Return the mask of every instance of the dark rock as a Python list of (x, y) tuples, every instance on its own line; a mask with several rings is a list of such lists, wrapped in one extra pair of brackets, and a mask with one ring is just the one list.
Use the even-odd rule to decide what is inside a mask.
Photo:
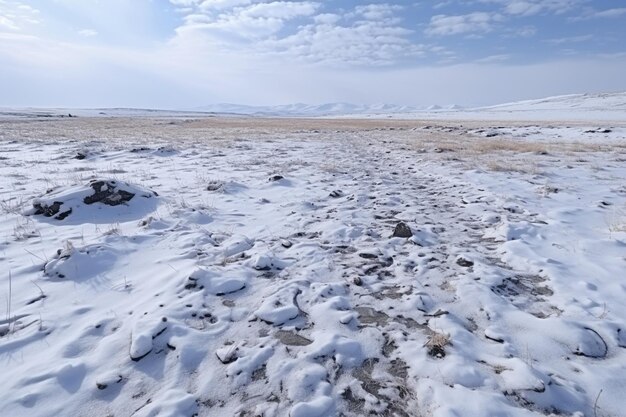
[(459, 266), (464, 267), (470, 267), (474, 265), (474, 262), (470, 260), (466, 259), (462, 257), (459, 257), (456, 262)]
[(219, 350), (215, 353), (218, 359), (221, 363), (226, 365), (234, 362), (239, 359), (238, 354), (239, 349), (237, 347), (233, 349), (225, 349)]
[(410, 238), (413, 234), (410, 227), (403, 222), (399, 222), (396, 226), (393, 233), (393, 237)]
[(90, 185), (96, 192), (92, 195), (84, 198), (84, 203), (89, 205), (97, 202), (111, 206), (115, 206), (127, 203), (129, 201), (136, 195), (124, 190), (118, 189), (116, 181), (93, 181)]
[(309, 345), (313, 343), (313, 341), (307, 338), (290, 331), (278, 330), (275, 335), (278, 340), (285, 345), (290, 346), (305, 346)]
[(486, 334), (485, 333), (485, 337), (488, 339), (493, 341), (497, 343), (504, 343), (504, 339), (500, 338), (501, 337), (496, 337), (490, 336)]
[(61, 212), (61, 207), (63, 204), (63, 202), (56, 201), (49, 205), (38, 203), (34, 203), (33, 206), (35, 210), (35, 215), (43, 215), (46, 217), (54, 217), (59, 220), (62, 220), (72, 213), (72, 209)]
[(223, 183), (222, 183), (218, 181), (211, 181), (207, 186), (207, 191), (217, 191), (223, 188)]
[(274, 175), (269, 178), (270, 183), (271, 182), (279, 181), (283, 179), (285, 178), (281, 175)]
[(429, 347), (428, 354), (432, 357), (438, 358), (440, 359), (445, 357), (446, 355), (445, 349), (441, 346), (435, 345)]
[(78, 152), (76, 156), (75, 155), (75, 159), (79, 160), (83, 160), (86, 159), (86, 154), (82, 153), (83, 152)]
[(334, 190), (328, 195), (332, 198), (338, 198), (343, 196), (343, 192), (340, 190)]
[(139, 148), (134, 148), (130, 150), (130, 152), (134, 153), (150, 151), (151, 149), (147, 147), (137, 147)]

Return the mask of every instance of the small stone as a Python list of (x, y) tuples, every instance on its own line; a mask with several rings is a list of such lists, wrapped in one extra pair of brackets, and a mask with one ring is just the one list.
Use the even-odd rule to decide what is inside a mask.
[(393, 233), (393, 237), (410, 238), (413, 234), (410, 227), (403, 222), (399, 222), (396, 226)]
[(223, 183), (222, 183), (218, 181), (212, 181), (208, 183), (207, 187), (207, 191), (213, 191), (211, 192), (217, 191), (223, 188)]
[(332, 198), (338, 198), (343, 196), (343, 192), (340, 190), (334, 190), (328, 195)]
[(239, 359), (238, 355), (239, 351), (238, 347), (229, 346), (225, 346), (216, 350), (216, 356), (222, 364), (229, 364)]
[(461, 257), (459, 257), (456, 262), (459, 266), (464, 267), (470, 267), (474, 265), (474, 262), (465, 258)]
[(279, 181), (283, 179), (285, 178), (281, 175), (274, 175), (269, 178), (270, 183), (271, 182)]

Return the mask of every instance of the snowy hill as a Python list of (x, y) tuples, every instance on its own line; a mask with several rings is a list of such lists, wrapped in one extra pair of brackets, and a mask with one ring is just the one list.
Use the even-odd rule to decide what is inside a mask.
[(520, 101), (484, 107), (466, 108), (457, 104), (418, 106), (387, 104), (357, 104), (341, 102), (311, 105), (303, 103), (269, 106), (260, 106), (226, 103), (213, 104), (191, 109), (173, 110), (122, 108), (73, 109), (67, 108), (0, 108), (0, 118), (27, 118), (68, 117), (68, 115), (83, 117), (159, 117), (176, 118), (217, 116), (296, 117), (383, 118), (433, 120), (515, 120), (538, 121), (626, 121), (626, 92), (608, 93), (576, 94), (556, 96), (539, 99)]
[(194, 111), (198, 111), (216, 113), (229, 113), (246, 115), (267, 116), (322, 116), (372, 114), (389, 113), (393, 114), (413, 112), (422, 110), (423, 108), (403, 105), (383, 104), (362, 105), (350, 103), (338, 102), (336, 103), (327, 103), (315, 105), (300, 103), (271, 106), (255, 106), (226, 103), (221, 103), (204, 106), (193, 109)]
[(376, 116), (401, 119), (444, 120), (511, 120), (546, 121), (626, 121), (626, 92), (610, 93), (578, 94), (556, 96), (539, 99), (520, 101), (491, 106), (471, 108), (463, 108), (455, 105), (446, 107), (430, 106), (423, 110), (383, 114), (379, 112)]
[(626, 111), (626, 92), (618, 92), (616, 93), (576, 94), (556, 96), (539, 99), (515, 102), (486, 107), (476, 110), (505, 110), (512, 111), (555, 110), (566, 110), (571, 109), (595, 111), (608, 111), (621, 110)]

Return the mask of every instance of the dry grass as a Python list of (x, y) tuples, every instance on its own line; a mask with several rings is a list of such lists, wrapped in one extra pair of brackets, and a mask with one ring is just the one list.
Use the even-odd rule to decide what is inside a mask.
[[(490, 138), (479, 136), (471, 132), (482, 131), (504, 125), (511, 127), (524, 126), (529, 122), (400, 120), (388, 119), (322, 119), (288, 118), (220, 117), (175, 118), (125, 117), (98, 118), (82, 117), (44, 120), (12, 119), (0, 120), (0, 139), (27, 141), (44, 141), (48, 142), (74, 140), (85, 141), (109, 147), (122, 146), (143, 146), (155, 148), (163, 144), (181, 143), (219, 148), (243, 138), (253, 146), (254, 140), (336, 140), (341, 137), (349, 137), (362, 142), (364, 147), (369, 143), (391, 142), (397, 145), (405, 145), (408, 150), (418, 151), (422, 160), (441, 160), (456, 161), (472, 167), (498, 172), (514, 172), (533, 175), (540, 173), (539, 168), (543, 158), (568, 156), (580, 158), (581, 153), (612, 152), (618, 159), (626, 153), (626, 143), (553, 142), (545, 143), (500, 135)], [(332, 172), (338, 169), (334, 161), (329, 161), (325, 171)], [(548, 123), (534, 123), (539, 127)], [(576, 128), (576, 122), (567, 124)], [(252, 158), (248, 163), (256, 163)]]
[(613, 208), (607, 215), (605, 219), (609, 232), (611, 238), (614, 233), (621, 233), (626, 232), (626, 207), (620, 207), (618, 208)]
[(446, 355), (445, 351), (445, 347), (451, 345), (451, 339), (449, 335), (444, 333), (436, 332), (432, 332), (427, 341), (424, 345), (428, 350), (428, 354), (431, 356), (440, 358)]

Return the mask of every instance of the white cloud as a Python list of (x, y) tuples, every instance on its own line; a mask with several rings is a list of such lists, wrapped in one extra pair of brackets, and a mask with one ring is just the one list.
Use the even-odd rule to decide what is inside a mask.
[(209, 10), (225, 10), (237, 6), (242, 6), (251, 4), (253, 2), (250, 0), (205, 0), (199, 3), (199, 8), (206, 11)]
[[(591, 53), (586, 51), (567, 60), (552, 56), (552, 61), (535, 65), (520, 65), (521, 53), (512, 60), (507, 49), (482, 48), (480, 42), (471, 42), (472, 49), (463, 50), (464, 64), (446, 42), (455, 45), (458, 39), (436, 38), (446, 35), (512, 37), (527, 47), (553, 51), (549, 44), (521, 39), (543, 29), (544, 20), (525, 17), (530, 14), (562, 13), (576, 1), (492, 0), (488, 9), (485, 0), (463, 0), (463, 5), (481, 3), (484, 11), (453, 17), (454, 2), (421, 28), (415, 21), (403, 21), (404, 9), (391, 3), (348, 7), (345, 2), (248, 0), (169, 0), (176, 10), (168, 24), (180, 26), (176, 32), (164, 30), (163, 11), (156, 0), (54, 0), (69, 16), (59, 20), (60, 11), (40, 16), (27, 8), (13, 7), (8, 14), (4, 5), (27, 5), (13, 0), (0, 1), (0, 45), (0, 76), (11, 90), (0, 95), (0, 102), (7, 105), (16, 100), (25, 105), (44, 105), (48, 103), (81, 106), (119, 105), (130, 106), (189, 107), (219, 100), (263, 104), (296, 101), (382, 101), (415, 104), (441, 102), (472, 104), (472, 100), (484, 100), (483, 104), (575, 91), (623, 89), (626, 60), (622, 52), (613, 55), (612, 45)], [(98, 42), (86, 42), (77, 38), (79, 29), (98, 31)], [(550, 18), (552, 33), (561, 33), (567, 23)], [(577, 40), (554, 37), (552, 44), (575, 47)], [(599, 11), (600, 17), (621, 16), (619, 11)], [(42, 23), (31, 27), (26, 19), (17, 18), (25, 15)], [(603, 22), (598, 21), (595, 36), (601, 40)], [(138, 35), (146, 34), (144, 42), (132, 42)], [(432, 12), (430, 7), (420, 7), (420, 12)]]
[(503, 8), (502, 12), (509, 15), (516, 16), (530, 16), (542, 13), (547, 13), (562, 14), (575, 9), (581, 5), (586, 0), (479, 0), (484, 3), (491, 3), (500, 4)]
[(581, 15), (570, 18), (569, 20), (573, 22), (583, 21), (593, 19), (600, 19), (604, 18), (607, 19), (614, 18), (618, 18), (626, 14), (626, 8), (615, 8), (603, 10), (596, 10), (592, 8), (587, 8)]
[(505, 6), (505, 12), (509, 14), (516, 15), (520, 15), (527, 16), (539, 13), (543, 10), (543, 6), (538, 3), (533, 3), (525, 1), (515, 1)]
[(6, 16), (0, 15), (0, 28), (4, 27), (2, 28), (8, 29), (14, 31), (19, 29), (19, 28), (13, 20)]
[(302, 16), (309, 16), (315, 13), (316, 9), (319, 7), (319, 3), (313, 2), (303, 2), (277, 1), (276, 2), (266, 3), (259, 3), (243, 9), (238, 9), (240, 17), (241, 16), (256, 18), (273, 18), (287, 20)]
[[(282, 58), (286, 61), (293, 61), (338, 66), (369, 65), (377, 66), (393, 64), (408, 58), (423, 56), (428, 50), (427, 46), (416, 43), (409, 38), (414, 32), (402, 25), (399, 13), (403, 8), (392, 3), (359, 5), (341, 14), (333, 13), (317, 13), (322, 4), (310, 1), (256, 2), (246, 6), (235, 6), (218, 13), (202, 12), (202, 2), (198, 2), (194, 12), (184, 17), (184, 25), (177, 29), (177, 36), (172, 42), (177, 44), (192, 43), (198, 45), (205, 44), (223, 51), (237, 51), (248, 56), (264, 56), (276, 60)], [(289, 32), (283, 31), (289, 23)]]
[(533, 26), (525, 26), (515, 31), (516, 34), (522, 37), (530, 37), (534, 36), (537, 32), (537, 28)]
[(475, 61), (476, 63), (487, 64), (503, 62), (508, 60), (512, 57), (511, 56), (510, 54), (499, 54), (495, 55), (492, 55), (479, 59)]
[(98, 32), (92, 29), (83, 29), (78, 31), (78, 34), (84, 37), (93, 37), (98, 35)]
[(351, 25), (345, 26), (322, 24), (312, 24), (301, 27), (297, 33), (278, 40), (269, 40), (261, 45), (270, 53), (289, 56), (302, 61), (342, 66), (349, 65), (388, 65), (408, 57), (422, 56), (425, 52), (427, 46), (413, 44), (407, 38), (411, 31), (403, 28), (373, 21), (358, 21)]
[(475, 12), (470, 14), (453, 16), (443, 15), (436, 15), (432, 17), (430, 23), (425, 32), (427, 34), (432, 36), (437, 35), (443, 36), (473, 33), (483, 33), (490, 32), (498, 22), (503, 21), (503, 17), (497, 13)]
[(612, 18), (619, 17), (625, 14), (626, 14), (626, 8), (614, 8), (612, 9), (611, 9), (600, 11), (593, 13), (592, 17), (599, 18)]
[(594, 38), (594, 36), (590, 34), (586, 35), (583, 35), (567, 37), (555, 38), (545, 40), (547, 43), (555, 45), (560, 45), (568, 43), (575, 43), (584, 42), (590, 40)]
[(320, 3), (306, 1), (304, 2), (276, 1), (277, 2), (251, 4), (247, 6), (236, 7), (220, 12), (216, 17), (211, 13), (203, 13), (199, 10), (192, 14), (187, 15), (184, 19), (185, 24), (177, 29), (178, 36), (198, 36), (213, 39), (221, 44), (227, 44), (233, 42), (246, 45), (251, 41), (258, 41), (269, 37), (279, 32), (288, 21), (299, 18), (314, 15)]
[(0, 30), (20, 31), (31, 25), (36, 25), (40, 23), (40, 12), (39, 10), (19, 1), (0, 0)]
[(384, 19), (387, 19), (393, 16), (396, 11), (402, 10), (402, 7), (398, 5), (392, 5), (385, 3), (381, 4), (374, 4), (362, 5), (356, 6), (355, 11), (356, 14), (361, 16), (368, 20), (375, 20), (380, 21)]
[(336, 23), (340, 21), (341, 20), (341, 16), (337, 14), (331, 13), (324, 13), (318, 15), (314, 17), (314, 22), (320, 24), (326, 24), (331, 25)]

